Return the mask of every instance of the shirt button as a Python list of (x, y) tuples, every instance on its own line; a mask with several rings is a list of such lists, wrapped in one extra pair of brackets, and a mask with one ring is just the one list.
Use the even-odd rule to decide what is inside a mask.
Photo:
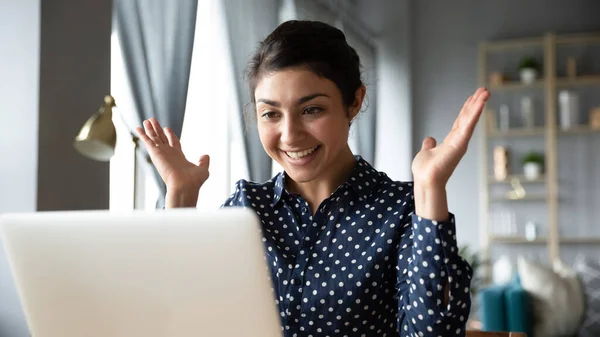
[(302, 210), (303, 213), (305, 213), (309, 210), (305, 207), (303, 207)]

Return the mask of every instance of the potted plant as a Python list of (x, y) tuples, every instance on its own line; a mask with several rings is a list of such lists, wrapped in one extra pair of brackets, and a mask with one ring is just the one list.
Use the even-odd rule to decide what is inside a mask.
[(542, 173), (544, 165), (544, 155), (541, 153), (531, 151), (533, 152), (528, 153), (523, 157), (524, 173), (526, 180), (534, 180), (538, 179)]
[(521, 80), (524, 84), (530, 84), (534, 83), (538, 75), (540, 69), (540, 65), (536, 59), (532, 57), (524, 57), (519, 64), (519, 72)]
[(482, 267), (485, 267), (486, 261), (481, 258), (481, 253), (480, 253), (473, 249), (467, 244), (464, 244), (459, 247), (459, 255), (471, 266), (472, 272), (472, 276), (470, 289), (471, 293), (475, 296), (477, 295), (479, 290), (483, 287), (484, 283), (484, 278), (482, 274)]
[[(481, 257), (481, 253), (476, 250), (471, 248), (468, 244), (459, 245), (459, 255), (471, 266), (472, 272), (472, 276), (470, 288), (470, 293), (472, 298), (475, 299), (478, 297), (479, 291), (485, 287), (485, 273), (484, 268), (488, 266), (488, 262)], [(479, 301), (473, 299), (471, 309), (471, 314), (469, 320), (471, 324), (478, 324), (479, 318), (478, 319), (479, 307)]]

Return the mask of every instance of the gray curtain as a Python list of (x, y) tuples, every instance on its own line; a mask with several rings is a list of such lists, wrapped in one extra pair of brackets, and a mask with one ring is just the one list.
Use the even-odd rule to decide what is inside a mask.
[[(238, 100), (241, 104), (239, 118), (248, 122), (245, 129), (245, 149), (248, 162), (248, 167), (251, 180), (261, 182), (269, 179), (271, 175), (272, 160), (265, 152), (259, 139), (257, 129), (254, 123), (255, 117), (244, 118), (244, 108), (250, 101), (249, 89), (243, 75), (252, 54), (258, 46), (259, 42), (267, 36), (278, 25), (279, 0), (223, 0), (233, 64), (236, 76)], [(249, 105), (246, 113), (251, 114), (255, 110)]]
[[(114, 4), (116, 29), (120, 40), (124, 60), (139, 120), (155, 117), (164, 126), (169, 126), (180, 138), (184, 116), (192, 55), (198, 0), (115, 0)], [(163, 208), (166, 188), (155, 168), (151, 167), (160, 190), (157, 208)]]

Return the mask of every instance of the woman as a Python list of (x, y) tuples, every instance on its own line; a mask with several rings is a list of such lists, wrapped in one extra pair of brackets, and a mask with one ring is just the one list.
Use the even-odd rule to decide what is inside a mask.
[[(248, 66), (249, 86), (260, 138), (265, 151), (284, 168), (284, 172), (263, 183), (238, 180), (235, 192), (223, 205), (253, 208), (262, 222), (264, 242), (275, 288), (283, 329), (285, 336), (463, 336), (470, 308), (470, 267), (457, 253), (454, 217), (448, 210), (445, 185), (467, 148), (468, 142), (489, 94), (481, 87), (465, 103), (451, 131), (441, 144), (427, 137), (412, 164), (414, 182), (395, 182), (361, 158), (352, 154), (347, 142), (350, 125), (360, 110), (366, 91), (361, 79), (359, 58), (340, 30), (319, 22), (289, 21), (280, 25), (262, 43)], [(143, 122), (145, 130), (137, 130), (167, 186), (166, 207), (195, 207), (201, 186), (209, 176), (209, 156), (202, 156), (197, 164), (186, 161), (174, 132), (151, 119)]]

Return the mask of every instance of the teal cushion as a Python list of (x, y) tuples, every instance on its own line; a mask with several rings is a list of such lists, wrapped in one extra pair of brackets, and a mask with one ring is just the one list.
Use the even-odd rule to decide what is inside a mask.
[(528, 293), (519, 285), (515, 285), (514, 283), (505, 290), (505, 303), (506, 309), (505, 313), (506, 317), (507, 331), (520, 332), (526, 333), (529, 336), (531, 336), (531, 331), (532, 323), (530, 299)]
[(520, 277), (518, 273), (515, 273), (513, 278), (510, 284), (510, 286), (515, 287), (521, 287), (521, 282)]
[(487, 331), (507, 331), (506, 317), (505, 314), (506, 312), (505, 297), (506, 286), (502, 285), (494, 285), (483, 289), (479, 293), (479, 314), (482, 324), (482, 330)]

